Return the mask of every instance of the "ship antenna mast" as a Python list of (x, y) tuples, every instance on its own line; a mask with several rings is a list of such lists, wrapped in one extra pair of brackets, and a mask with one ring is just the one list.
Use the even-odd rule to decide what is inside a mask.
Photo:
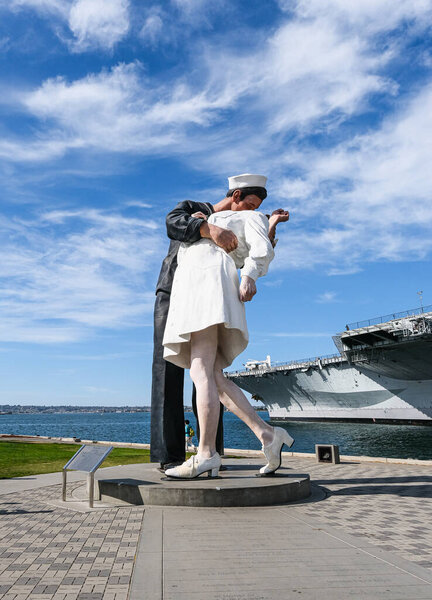
[(422, 313), (424, 312), (423, 309), (423, 291), (418, 291), (417, 294), (420, 298), (421, 311)]

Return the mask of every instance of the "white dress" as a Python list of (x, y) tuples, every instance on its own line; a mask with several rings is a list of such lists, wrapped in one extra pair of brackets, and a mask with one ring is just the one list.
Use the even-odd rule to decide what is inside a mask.
[(248, 276), (255, 280), (267, 273), (268, 267), (274, 256), (274, 251), (268, 237), (269, 222), (264, 214), (254, 211), (223, 211), (210, 215), (208, 222), (232, 231), (236, 234), (238, 241), (238, 248), (229, 254), (209, 239), (202, 239), (192, 244), (181, 243), (178, 254), (178, 266), (174, 277), (170, 301), (170, 306), (163, 341), (165, 359), (183, 368), (190, 368), (190, 343), (191, 333), (218, 324), (218, 350), (223, 360), (223, 368), (227, 367), (248, 345), (248, 334), (244, 304), (239, 298), (239, 278), (236, 270), (240, 267), (242, 276)]

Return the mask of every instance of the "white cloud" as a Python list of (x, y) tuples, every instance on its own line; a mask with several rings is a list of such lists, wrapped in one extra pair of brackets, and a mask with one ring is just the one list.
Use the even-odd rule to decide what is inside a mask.
[(28, 143), (23, 144), (22, 140), (14, 139), (4, 139), (0, 140), (0, 157), (8, 161), (23, 163), (43, 162), (52, 160), (63, 156), (67, 150), (77, 149), (83, 146), (82, 142), (78, 138), (72, 139), (67, 139), (60, 131), (55, 134), (51, 132), (51, 135), (46, 135), (44, 139), (35, 140), (37, 139), (28, 140)]
[(0, 52), (5, 52), (10, 48), (11, 42), (11, 38), (8, 36), (4, 36), (0, 38)]
[[(276, 26), (272, 35), (257, 29), (250, 46), (233, 46), (228, 39), (194, 44), (192, 61), (185, 65), (188, 74), (169, 79), (149, 76), (138, 63), (123, 64), (71, 81), (61, 77), (47, 80), (35, 90), (20, 95), (21, 109), (40, 124), (27, 139), (5, 138), (0, 143), (0, 155), (16, 162), (53, 160), (71, 150), (78, 150), (82, 156), (112, 152), (166, 157), (177, 156), (193, 167), (216, 175), (239, 171), (264, 171), (270, 176), (270, 195), (268, 202), (287, 203), (292, 212), (291, 223), (281, 230), (275, 265), (282, 269), (323, 266), (329, 275), (357, 272), (365, 261), (384, 260), (394, 261), (422, 259), (431, 252), (431, 179), (427, 162), (431, 153), (432, 85), (412, 90), (397, 102), (398, 86), (386, 73), (388, 65), (399, 56), (405, 43), (429, 24), (432, 1), (420, 0), (413, 8), (409, 2), (380, 0), (352, 3), (339, 0), (290, 1), (288, 16)], [(366, 134), (361, 126), (343, 129), (351, 117), (374, 112), (376, 96), (399, 107)], [(152, 44), (165, 35), (159, 19), (146, 21), (141, 34)], [(375, 35), (401, 26), (400, 35), (392, 35), (390, 43)], [(200, 5), (178, 0), (175, 5), (186, 14)], [(163, 11), (152, 7), (145, 15), (163, 20)], [(309, 135), (321, 136), (322, 145), (310, 144)], [(83, 25), (83, 33), (92, 29)]]
[(278, 287), (282, 285), (284, 281), (282, 278), (274, 279), (270, 277), (266, 277), (263, 281), (260, 282), (260, 285), (263, 285), (269, 287)]
[[(317, 118), (325, 118), (324, 126), (328, 128), (339, 123), (340, 115), (335, 115), (336, 110), (348, 115), (358, 110), (367, 95), (387, 88), (388, 82), (377, 73), (380, 66), (386, 62), (388, 57), (371, 54), (365, 40), (357, 38), (352, 39), (329, 23), (327, 28), (323, 28), (323, 23), (317, 20), (310, 23), (290, 23), (280, 29), (272, 40), (269, 53), (265, 58), (261, 70), (262, 91), (260, 100), (266, 101), (276, 109), (270, 123), (272, 131), (283, 131), (290, 127), (309, 127), (316, 122)], [(268, 70), (270, 63), (274, 68)], [(267, 90), (272, 90), (271, 96)]]
[[(199, 158), (199, 163), (206, 167), (206, 157), (217, 169), (224, 170), (226, 163), (232, 164), (240, 155), (246, 163), (248, 159), (262, 160), (264, 149), (248, 145), (239, 149), (239, 143), (226, 144), (227, 126), (232, 140), (253, 134), (250, 128), (222, 119), (223, 111), (239, 110), (249, 115), (252, 130), (257, 119), (262, 122), (264, 147), (272, 144), (272, 137), (292, 129), (305, 132), (324, 119), (326, 128), (337, 123), (335, 113), (349, 115), (358, 110), (367, 93), (388, 88), (388, 81), (373, 72), (386, 60), (384, 56), (370, 57), (363, 43), (346, 39), (331, 29), (323, 30), (320, 24), (289, 23), (280, 27), (276, 34), (259, 50), (245, 57), (232, 51), (209, 47), (196, 67), (199, 76), (196, 82), (181, 78), (162, 85), (145, 77), (138, 64), (120, 64), (110, 70), (69, 82), (62, 78), (48, 79), (37, 89), (20, 98), (25, 109), (42, 121), (38, 141), (26, 140), (25, 149), (11, 155), (21, 160), (27, 155), (46, 158), (68, 148), (92, 149), (147, 154), (155, 151)], [(39, 146), (43, 146), (45, 137), (47, 149), (39, 151)], [(275, 161), (272, 153), (267, 162)]]
[(164, 228), (156, 229), (156, 224), (143, 219), (125, 217), (117, 212), (84, 209), (77, 211), (50, 211), (31, 221), (1, 219), (0, 234), (3, 239), (0, 266), (0, 279), (2, 283), (0, 294), (0, 339), (6, 341), (29, 341), (39, 343), (75, 341), (91, 336), (100, 328), (116, 329), (146, 325), (154, 302), (153, 279), (166, 244)]
[(153, 205), (146, 202), (144, 202), (140, 200), (132, 200), (125, 202), (125, 205), (131, 207), (137, 207), (145, 209), (148, 209), (153, 208)]
[(432, 84), (429, 84), (395, 115), (385, 120), (383, 126), (374, 133), (357, 137), (351, 147), (344, 145), (333, 153), (334, 159), (332, 167), (328, 167), (324, 156), (317, 162), (316, 167), (321, 175), (332, 169), (333, 177), (341, 176), (344, 171), (352, 172), (354, 185), (352, 190), (341, 196), (350, 202), (348, 218), (355, 213), (365, 222), (370, 222), (371, 211), (379, 209), (379, 219), (399, 225), (409, 225), (430, 223), (432, 219), (432, 204), (430, 200), (432, 193), (432, 179), (428, 167), (432, 149), (432, 141), (429, 133), (432, 127)]
[[(350, 33), (334, 19), (318, 18), (295, 18), (281, 23), (272, 36), (265, 38), (262, 32), (256, 32), (253, 50), (245, 52), (228, 44), (208, 44), (194, 48), (191, 76), (162, 82), (144, 76), (137, 63), (125, 64), (69, 82), (65, 78), (48, 79), (37, 89), (22, 98), (23, 107), (42, 121), (36, 144), (50, 147), (44, 152), (32, 151), (34, 140), (24, 140), (32, 156), (48, 157), (57, 150), (77, 147), (105, 151), (177, 154), (181, 144), (181, 155), (206, 169), (210, 163), (221, 172), (241, 161), (275, 163), (275, 155), (280, 155), (282, 136), (294, 133), (298, 136), (337, 128), (343, 120), (363, 109), (371, 93), (395, 93), (395, 84), (382, 75), (381, 70), (393, 56), (391, 52), (376, 52), (365, 36)], [(127, 11), (127, 2), (110, 2), (107, 10), (95, 11), (101, 0), (80, 0), (70, 9), (81, 29), (74, 29), (79, 37), (79, 45), (86, 45), (93, 27), (97, 31), (99, 15), (122, 29), (127, 22), (116, 13)], [(158, 35), (165, 35), (161, 8), (150, 7), (141, 34), (151, 43), (156, 42)], [(260, 124), (260, 146), (245, 145), (242, 139), (253, 134), (257, 120)], [(101, 36), (112, 30), (101, 23)], [(193, 4), (182, 2), (183, 10), (189, 10)], [(279, 156), (277, 160), (279, 170), (284, 164)], [(26, 153), (22, 150), (15, 155), (20, 159)], [(225, 143), (229, 132), (231, 144)]]
[(78, 210), (53, 210), (43, 214), (41, 217), (42, 222), (47, 221), (52, 223), (61, 224), (71, 219), (77, 219), (82, 220), (88, 223), (93, 223), (104, 227), (116, 229), (120, 223), (122, 227), (128, 227), (146, 230), (154, 230), (158, 229), (158, 224), (154, 221), (148, 219), (144, 220), (136, 218), (121, 217), (117, 214), (111, 214), (102, 212), (96, 209), (80, 209)]
[[(297, 187), (306, 194), (293, 202), (289, 182), (282, 181), (280, 192), (282, 198), (288, 188), (287, 201), (291, 204), (294, 229), (289, 232), (289, 225), (281, 231), (282, 242), (278, 245), (277, 264), (282, 267), (306, 268), (324, 264), (329, 274), (346, 274), (358, 271), (365, 262), (423, 260), (432, 252), (432, 178), (429, 167), (429, 158), (432, 154), (432, 142), (429, 133), (432, 127), (432, 84), (429, 84), (396, 113), (388, 117), (379, 128), (370, 134), (360, 135), (325, 152), (311, 150), (298, 157), (298, 165), (305, 173), (304, 178)], [(306, 232), (298, 227), (310, 227), (315, 219), (313, 230)]]
[[(400, 22), (404, 21), (409, 24), (418, 20), (428, 19), (432, 14), (432, 8), (430, 0), (419, 0), (414, 3), (409, 0), (363, 0), (359, 2), (348, 2), (344, 0), (297, 0), (295, 8), (297, 15), (302, 18), (322, 19), (329, 18), (345, 27), (349, 26), (363, 31), (367, 34), (371, 34), (385, 30), (390, 30), (398, 26)], [(281, 7), (292, 11), (293, 4), (292, 0), (278, 0)]]
[[(129, 0), (0, 0), (0, 8), (5, 8), (11, 10), (30, 9), (51, 20), (51, 24), (61, 40), (67, 42), (73, 51), (80, 52), (96, 48), (110, 50), (128, 33), (130, 25), (129, 18)], [(59, 29), (59, 25), (67, 25), (74, 37), (72, 41), (65, 31)]]
[(72, 0), (0, 0), (0, 7), (7, 8), (11, 10), (30, 8), (44, 14), (59, 16), (66, 18), (68, 14)]
[(298, 177), (290, 178), (289, 177), (280, 179), (278, 185), (278, 192), (282, 197), (286, 199), (299, 198), (303, 198), (309, 196), (314, 189), (312, 183)]
[[(186, 13), (193, 13), (200, 12), (206, 9), (206, 5), (208, 5), (207, 0), (171, 0), (171, 4), (180, 10)], [(219, 1), (221, 4), (220, 0), (216, 0), (216, 4)]]
[[(179, 143), (186, 140), (186, 126), (194, 124), (203, 126), (209, 123), (211, 112), (218, 107), (218, 102), (208, 98), (204, 92), (196, 94), (181, 82), (168, 88), (154, 86), (144, 77), (141, 67), (138, 63), (118, 65), (107, 71), (85, 77), (70, 83), (61, 77), (47, 80), (35, 91), (22, 95), (21, 101), (24, 108), (45, 123), (45, 133), (40, 135), (38, 140), (24, 145), (21, 151), (10, 153), (8, 158), (21, 160), (27, 156), (33, 156), (35, 161), (46, 159), (58, 152), (74, 148), (96, 150), (103, 152), (132, 152), (140, 154), (151, 154), (162, 151), (183, 154), (186, 146), (179, 147)], [(7, 141), (3, 143), (13, 146), (13, 142)], [(5, 158), (8, 152), (7, 146), (4, 151)]]
[(77, 342), (87, 337), (90, 331), (74, 326), (65, 327), (61, 325), (52, 326), (48, 324), (38, 325), (37, 319), (27, 318), (23, 317), (13, 318), (9, 316), (7, 320), (0, 318), (0, 339), (6, 342), (19, 342), (39, 344), (58, 344), (68, 342)]
[(224, 14), (226, 18), (229, 14), (230, 3), (225, 0), (213, 0), (210, 2), (207, 0), (171, 0), (171, 5), (177, 9), (177, 16), (186, 23), (196, 26), (210, 25), (211, 15), (215, 13), (220, 13)]
[(160, 45), (171, 45), (178, 48), (181, 52), (194, 46), (193, 40), (200, 36), (204, 30), (207, 31), (212, 29), (215, 22), (215, 17), (222, 15), (225, 21), (231, 18), (231, 14), (236, 12), (236, 7), (224, 0), (184, 0), (171, 0), (171, 1), (153, 3), (147, 2), (143, 10), (139, 11), (137, 20), (143, 19), (143, 24), (138, 27), (138, 36), (143, 44), (154, 48)]
[(319, 303), (332, 303), (336, 301), (337, 301), (337, 293), (332, 291), (328, 291), (320, 294), (318, 296), (316, 300)]
[(165, 15), (160, 9), (153, 7), (146, 16), (143, 26), (141, 27), (139, 35), (144, 44), (154, 46), (161, 40), (166, 40), (169, 35), (168, 28), (164, 23)]
[(69, 20), (69, 26), (76, 39), (74, 48), (80, 51), (93, 47), (99, 46), (103, 48), (110, 49), (126, 35), (129, 29), (129, 0), (76, 0), (70, 9)]

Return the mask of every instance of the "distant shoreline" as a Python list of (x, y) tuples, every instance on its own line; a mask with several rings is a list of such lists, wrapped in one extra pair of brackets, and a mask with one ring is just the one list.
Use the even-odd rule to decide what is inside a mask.
[[(23, 414), (109, 414), (116, 413), (114, 414), (124, 413), (128, 414), (141, 413), (147, 413), (151, 412), (151, 406), (145, 406), (82, 406), (62, 405), (58, 406), (16, 405), (0, 405), (0, 416)], [(263, 406), (255, 406), (254, 409), (258, 411), (264, 411), (267, 409)], [(192, 412), (192, 406), (184, 406), (184, 412)]]
[(83, 406), (84, 407), (74, 406), (26, 406), (19, 405), (7, 407), (0, 405), (0, 415), (23, 414), (67, 414), (90, 413), (94, 414), (115, 413), (146, 413), (151, 411), (150, 406), (133, 407), (129, 406), (125, 407)]

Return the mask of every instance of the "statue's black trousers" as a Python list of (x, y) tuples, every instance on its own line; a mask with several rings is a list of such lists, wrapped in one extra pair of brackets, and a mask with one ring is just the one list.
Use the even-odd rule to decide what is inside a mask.
[[(150, 451), (151, 461), (163, 464), (174, 462), (183, 462), (185, 458), (185, 436), (183, 398), (184, 370), (164, 360), (162, 342), (169, 308), (170, 294), (163, 291), (157, 291), (154, 313), (154, 348), (152, 372), (151, 427), (151, 447)], [(221, 409), (216, 444), (217, 451), (223, 455), (223, 408), (221, 404)], [(193, 402), (195, 415), (196, 415), (195, 402)], [(199, 435), (199, 427), (196, 435)]]

